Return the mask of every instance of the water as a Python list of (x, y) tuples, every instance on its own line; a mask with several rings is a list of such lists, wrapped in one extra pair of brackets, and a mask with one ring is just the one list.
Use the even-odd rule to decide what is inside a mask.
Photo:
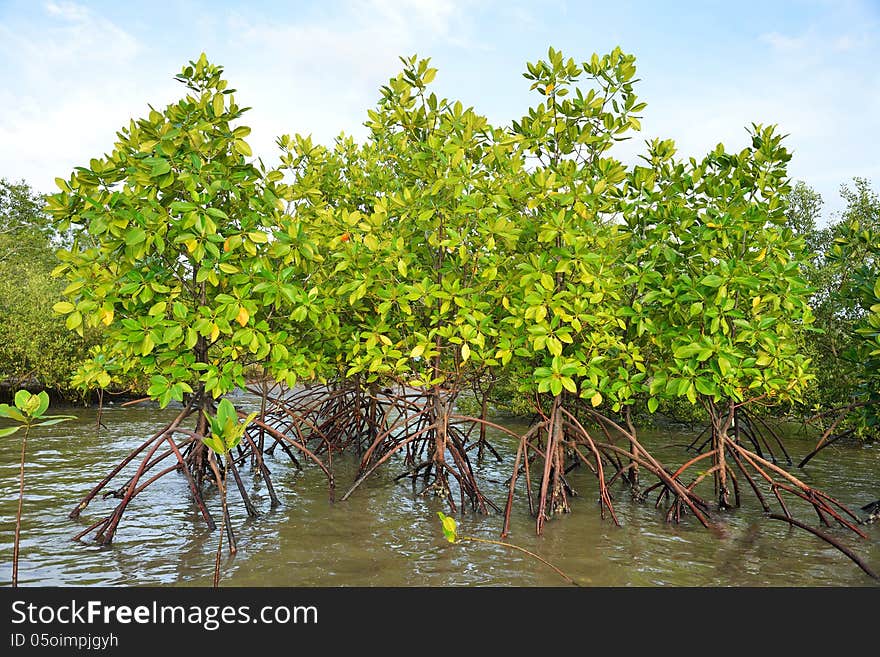
[[(567, 583), (547, 566), (514, 549), (478, 543), (450, 544), (443, 538), (436, 512), (447, 510), (440, 500), (414, 495), (408, 483), (394, 483), (401, 464), (389, 463), (344, 502), (330, 503), (324, 475), (313, 465), (298, 473), (279, 449), (268, 461), (282, 505), (272, 511), (264, 485), (247, 471), (243, 474), (261, 515), (249, 519), (233, 486), (229, 494), (239, 552), (232, 558), (223, 548), (222, 583), (227, 586), (563, 586)], [(80, 498), (135, 446), (177, 413), (148, 407), (110, 407), (103, 412), (105, 428), (96, 436), (94, 410), (74, 409), (79, 420), (35, 430), (29, 441), (19, 575), (21, 586), (120, 585), (211, 586), (218, 534), (209, 532), (190, 501), (186, 480), (176, 473), (163, 478), (131, 503), (110, 546), (71, 541), (71, 537), (109, 512), (118, 500), (96, 498), (76, 522), (66, 516)], [(541, 555), (584, 586), (873, 586), (877, 584), (837, 550), (809, 534), (763, 517), (757, 501), (745, 491), (743, 508), (721, 515), (720, 532), (709, 532), (689, 516), (680, 525), (668, 525), (651, 504), (633, 502), (624, 486), (614, 489), (614, 503), (621, 527), (599, 517), (594, 475), (582, 469), (569, 476), (580, 496), (573, 500), (573, 513), (547, 522), (544, 537), (536, 537), (524, 494), (517, 499), (509, 541)], [(855, 509), (880, 497), (880, 448), (834, 444), (796, 475)], [(0, 564), (0, 584), (10, 586), (14, 512), (17, 505), (20, 434), (3, 440), (0, 455)], [(502, 507), (515, 447), (507, 436), (489, 433), (506, 462), (489, 461), (478, 467), (485, 493)], [(876, 571), (880, 571), (880, 523), (865, 526), (867, 541), (836, 528), (827, 531), (853, 550)], [(692, 433), (645, 433), (642, 440), (663, 462), (679, 463)], [(498, 540), (502, 516), (459, 515), (459, 534)], [(340, 498), (356, 474), (354, 458), (335, 460)], [(795, 460), (810, 452), (813, 441), (794, 438), (786, 443)], [(799, 507), (797, 517), (814, 525), (815, 513)], [(216, 519), (220, 516), (216, 494), (209, 501)], [(508, 426), (521, 433), (526, 426), (509, 421)]]

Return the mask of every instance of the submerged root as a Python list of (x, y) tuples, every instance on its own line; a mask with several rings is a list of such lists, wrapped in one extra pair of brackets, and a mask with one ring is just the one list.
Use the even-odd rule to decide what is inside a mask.
[[(633, 431), (625, 429), (605, 416), (589, 409), (584, 412), (596, 423), (606, 440), (599, 441), (574, 414), (562, 405), (558, 397), (548, 415), (540, 415), (541, 419), (520, 438), (512, 475), (508, 481), (508, 495), (502, 537), (509, 535), (511, 513), (518, 477), (523, 474), (531, 513), (536, 516), (536, 533), (540, 535), (547, 520), (560, 513), (568, 513), (571, 509), (569, 498), (574, 494), (564, 476), (573, 466), (584, 465), (597, 477), (599, 512), (603, 519), (608, 515), (615, 524), (620, 525), (611, 496), (611, 484), (619, 478), (628, 478), (632, 495), (634, 477), (631, 473), (638, 472), (642, 478), (653, 476), (659, 481), (637, 497), (644, 500), (652, 490), (661, 489), (658, 499), (669, 503), (667, 518), (679, 520), (683, 514), (691, 513), (705, 526), (709, 526), (708, 504), (679, 481), (640, 444)], [(541, 464), (541, 475), (533, 491), (529, 464), (534, 461)], [(615, 444), (615, 436), (629, 442), (629, 450)], [(533, 497), (537, 498), (537, 505), (532, 504)]]
[[(217, 486), (225, 484), (227, 473), (232, 473), (231, 479), (249, 516), (255, 517), (259, 512), (248, 493), (240, 470), (250, 458), (254, 466), (254, 471), (265, 481), (273, 507), (279, 503), (264, 456), (264, 452), (248, 431), (234, 459), (230, 454), (225, 463), (213, 463), (207, 447), (201, 440), (208, 425), (207, 414), (209, 403), (194, 397), (174, 419), (133, 450), (84, 496), (68, 515), (75, 520), (97, 496), (121, 499), (107, 516), (93, 523), (74, 536), (74, 540), (81, 540), (93, 533), (95, 542), (104, 545), (112, 542), (124, 515), (134, 500), (156, 482), (172, 473), (181, 473), (185, 479), (193, 500), (208, 528), (213, 531), (218, 527), (206, 503), (205, 482)], [(235, 545), (229, 515), (224, 502), (223, 519), (231, 548)], [(135, 472), (114, 488), (110, 487), (126, 468), (137, 463)], [(195, 431), (182, 427), (186, 420), (195, 418)], [(217, 477), (223, 477), (222, 484)]]
[[(396, 454), (402, 454), (408, 470), (394, 479), (410, 478), (414, 487), (419, 477), (425, 482), (420, 493), (445, 498), (452, 513), (468, 508), (472, 511), (487, 514), (490, 508), (499, 509), (481, 491), (468, 453), (474, 445), (470, 441), (470, 431), (462, 431), (460, 423), (477, 423), (479, 419), (451, 414), (453, 396), (446, 391), (434, 389), (422, 392), (394, 394), (387, 390), (382, 394), (393, 403), (394, 420), (387, 419), (383, 429), (363, 451), (357, 478), (341, 500), (347, 500), (361, 484)], [(457, 504), (450, 478), (455, 482), (459, 498)]]

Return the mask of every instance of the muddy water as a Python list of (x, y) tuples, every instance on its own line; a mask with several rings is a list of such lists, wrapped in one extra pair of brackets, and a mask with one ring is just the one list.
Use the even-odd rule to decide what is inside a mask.
[[(566, 583), (548, 567), (517, 551), (500, 546), (475, 543), (449, 545), (442, 536), (436, 511), (446, 510), (439, 500), (414, 495), (408, 483), (393, 482), (401, 466), (393, 463), (359, 488), (347, 502), (330, 503), (323, 475), (313, 466), (296, 472), (280, 451), (268, 461), (283, 505), (272, 510), (263, 484), (246, 475), (261, 516), (249, 520), (235, 491), (230, 491), (239, 551), (235, 558), (224, 553), (222, 580), (228, 586), (558, 586)], [(36, 430), (29, 443), (19, 585), (145, 585), (210, 586), (217, 535), (208, 531), (189, 500), (185, 479), (177, 474), (165, 477), (131, 503), (112, 546), (71, 542), (71, 537), (111, 510), (115, 500), (97, 498), (76, 522), (66, 518), (71, 507), (128, 451), (175, 414), (175, 410), (109, 407), (102, 416), (105, 426), (96, 436), (95, 410), (74, 409), (78, 421)], [(539, 554), (585, 586), (876, 586), (851, 561), (825, 543), (800, 530), (763, 518), (757, 501), (747, 493), (744, 508), (718, 516), (720, 530), (710, 533), (689, 517), (681, 525), (667, 525), (652, 504), (634, 503), (625, 488), (614, 489), (615, 506), (622, 527), (599, 517), (594, 475), (576, 470), (570, 480), (578, 493), (572, 514), (547, 522), (544, 537), (536, 538), (524, 495), (517, 500), (510, 541)], [(880, 447), (835, 445), (813, 460), (799, 476), (855, 508), (880, 497)], [(19, 435), (3, 440), (0, 455), (0, 585), (10, 585), (14, 515), (17, 502)], [(496, 433), (492, 440), (506, 462), (487, 461), (478, 467), (487, 495), (502, 507), (514, 448), (508, 437)], [(693, 433), (645, 433), (644, 441), (664, 463), (679, 463)], [(876, 571), (880, 571), (880, 522), (864, 527), (870, 537), (864, 541), (836, 529), (830, 532), (860, 555)], [(460, 516), (460, 534), (498, 540), (501, 516)], [(351, 459), (335, 460), (340, 496), (352, 481), (357, 464)], [(809, 452), (813, 442), (795, 436), (786, 443), (795, 460)], [(812, 524), (816, 515), (801, 508), (798, 517)], [(524, 431), (524, 424), (506, 423), (516, 431)]]

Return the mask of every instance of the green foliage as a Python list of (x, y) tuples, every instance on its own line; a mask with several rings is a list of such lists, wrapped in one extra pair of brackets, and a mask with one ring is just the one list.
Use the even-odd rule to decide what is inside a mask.
[(34, 260), (53, 261), (51, 246), (60, 241), (60, 237), (43, 209), (44, 199), (24, 182), (13, 183), (4, 178), (0, 178), (0, 263), (4, 268), (17, 266)]
[(48, 198), (48, 208), (61, 231), (72, 226), (75, 237), (72, 247), (58, 252), (62, 263), (55, 271), (69, 281), (64, 293), (68, 300), (55, 304), (55, 310), (66, 317), (66, 327), (81, 334), (90, 327), (103, 326), (103, 349), (77, 377), (77, 383), (106, 385), (112, 377), (136, 377), (148, 381), (147, 392), (163, 406), (199, 388), (216, 397), (245, 384), (243, 373), (248, 365), (257, 361), (292, 384), (298, 373), (290, 369), (285, 348), (294, 339), (278, 322), (277, 306), (265, 304), (256, 287), (260, 281), (279, 277), (275, 262), (286, 259), (302, 237), (282, 220), (283, 203), (274, 189), (280, 175), (265, 171), (259, 162), (249, 162), (248, 127), (234, 124), (243, 113), (222, 75), (222, 68), (211, 65), (203, 55), (176, 76), (190, 91), (183, 99), (122, 128), (111, 154), (76, 169), (68, 180), (57, 180), (62, 191)]
[(856, 190), (843, 189), (842, 194), (847, 202), (847, 209), (841, 222), (834, 230), (835, 237), (828, 256), (829, 264), (841, 272), (838, 292), (840, 310), (837, 314), (850, 322), (854, 329), (841, 359), (854, 367), (853, 385), (850, 390), (851, 401), (865, 405), (854, 408), (852, 419), (861, 434), (874, 437), (880, 422), (880, 199), (863, 179), (856, 179)]
[(64, 286), (50, 277), (52, 270), (58, 263), (53, 251), (61, 240), (43, 209), (44, 200), (24, 183), (13, 184), (0, 178), (0, 381), (15, 386), (25, 384), (52, 388), (63, 392), (68, 389), (71, 369), (86, 358), (89, 346), (95, 342), (95, 331), (81, 337), (70, 333), (52, 310)]
[(813, 321), (807, 286), (800, 273), (805, 257), (802, 242), (785, 228), (786, 162), (791, 158), (772, 127), (752, 126), (750, 146), (737, 153), (727, 153), (721, 145), (701, 161), (683, 164), (673, 161), (674, 150), (668, 142), (654, 142), (646, 159), (651, 166), (634, 170), (633, 180), (651, 212), (632, 212), (627, 226), (649, 245), (633, 279), (640, 294), (632, 310), (638, 317), (638, 332), (648, 334), (657, 358), (649, 388), (649, 410), (654, 410), (663, 398), (685, 397), (694, 405), (699, 398), (714, 404), (729, 400), (740, 402), (759, 399), (774, 402), (798, 398), (809, 384), (808, 361), (800, 352), (796, 335)]
[(796, 186), (789, 199), (788, 224), (803, 235), (811, 250), (811, 258), (803, 270), (812, 291), (811, 302), (816, 318), (816, 331), (805, 332), (801, 337), (804, 352), (812, 358), (817, 379), (802, 404), (801, 412), (807, 415), (857, 405), (841, 428), (853, 427), (860, 436), (872, 436), (877, 421), (874, 416), (879, 384), (876, 375), (878, 363), (875, 355), (874, 328), (877, 301), (875, 283), (880, 274), (877, 255), (880, 248), (880, 200), (866, 179), (855, 178), (852, 187), (844, 186), (840, 193), (847, 205), (840, 217), (819, 229), (817, 220), (822, 200), (805, 185)]
[(249, 160), (248, 129), (236, 123), (242, 114), (219, 68), (202, 56), (177, 77), (190, 90), (186, 97), (121, 129), (113, 153), (77, 169), (47, 201), (58, 231), (73, 229), (74, 243), (61, 251), (66, 300), (54, 305), (75, 333), (100, 326), (106, 339), (75, 379), (85, 387), (137, 378), (162, 406), (201, 389), (217, 398), (244, 382), (244, 372), (256, 367), (279, 381), (357, 377), (366, 383), (388, 378), (411, 385), (459, 387), (480, 376), (518, 384), (523, 395), (575, 395), (616, 413), (640, 400), (653, 412), (666, 402), (783, 401), (800, 398), (811, 381), (803, 349), (814, 317), (806, 300), (820, 261), (810, 255), (822, 239), (815, 222), (821, 200), (802, 187), (789, 190), (785, 166), (790, 157), (775, 129), (752, 126), (749, 147), (730, 154), (721, 145), (700, 161), (678, 162), (672, 141), (651, 142), (642, 166), (627, 167), (613, 157), (613, 145), (637, 130), (644, 105), (635, 95), (635, 59), (618, 48), (580, 63), (550, 47), (546, 59), (527, 64), (525, 76), (541, 100), (507, 130), (495, 128), (480, 113), (430, 91), (436, 72), (427, 59), (403, 58), (403, 70), (383, 87), (378, 105), (368, 113), (369, 136), (362, 145), (342, 135), (330, 149), (300, 135), (279, 137), (282, 156), (278, 171)]
[(0, 428), (0, 437), (5, 437), (13, 434), (23, 427), (27, 429), (31, 427), (50, 426), (75, 418), (75, 416), (67, 415), (45, 415), (49, 405), (49, 396), (44, 390), (37, 394), (33, 394), (26, 390), (19, 390), (14, 397), (14, 407), (7, 404), (0, 404), (0, 418), (11, 420), (19, 424), (11, 427)]
[(52, 266), (38, 260), (18, 263), (14, 267), (4, 268), (0, 274), (0, 380), (20, 385), (37, 385), (63, 391), (69, 390), (72, 369), (88, 357), (88, 347), (97, 340), (97, 331), (86, 332), (83, 338), (70, 332), (52, 310), (64, 286), (50, 278)]
[(502, 305), (502, 253), (518, 235), (504, 188), (506, 171), (518, 164), (509, 158), (513, 147), (474, 110), (429, 92), (428, 87), (436, 72), (426, 59), (403, 58), (404, 70), (384, 87), (379, 105), (369, 113), (370, 138), (361, 147), (342, 137), (333, 151), (313, 146), (308, 138), (280, 139), (285, 152), (283, 162), (297, 177), (290, 190), (297, 218), (320, 238), (324, 268), (313, 277), (319, 291), (314, 304), (294, 309), (294, 319), (326, 317), (317, 351), (344, 376), (361, 376), (368, 382), (387, 376), (415, 386), (433, 386), (510, 358), (511, 353), (497, 355), (494, 346)]
[(218, 405), (216, 414), (210, 421), (210, 435), (203, 437), (203, 442), (218, 455), (223, 455), (238, 446), (241, 441), (247, 426), (259, 414), (255, 412), (250, 414), (243, 422), (239, 422), (238, 414), (234, 406), (229, 400), (224, 398)]
[(623, 340), (620, 312), (623, 284), (619, 263), (625, 244), (616, 224), (612, 220), (619, 207), (627, 169), (608, 153), (615, 142), (625, 138), (628, 131), (640, 128), (637, 114), (645, 105), (638, 102), (633, 90), (635, 70), (633, 57), (617, 50), (579, 65), (551, 48), (546, 59), (527, 65), (525, 76), (544, 99), (513, 126), (512, 134), (527, 161), (534, 163), (527, 175), (521, 176), (525, 202), (521, 221), (522, 229), (515, 253), (517, 276), (505, 304), (511, 316), (507, 322), (510, 350), (534, 368), (525, 374), (525, 389), (558, 396), (565, 391), (579, 395), (597, 406), (608, 400), (615, 410), (635, 393), (628, 372), (637, 371), (642, 358), (636, 346)]

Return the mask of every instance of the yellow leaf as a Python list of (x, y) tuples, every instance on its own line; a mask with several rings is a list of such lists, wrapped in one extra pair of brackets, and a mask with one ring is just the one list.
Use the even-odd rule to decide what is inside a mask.
[(242, 326), (246, 325), (250, 317), (249, 313), (245, 307), (241, 306), (235, 319)]
[(216, 341), (219, 336), (220, 330), (218, 326), (216, 324), (212, 324), (212, 329), (210, 334), (210, 338), (211, 342), (212, 342)]
[(424, 352), (425, 346), (421, 344), (414, 347), (411, 352), (410, 357), (414, 358), (420, 357)]
[(441, 518), (443, 532), (448, 542), (455, 543), (457, 539), (457, 527), (455, 519), (446, 515), (442, 512), (438, 512), (438, 516)]
[(461, 346), (461, 352), (462, 362), (466, 362), (469, 358), (471, 351), (469, 345), (466, 343)]
[(592, 396), (590, 400), (593, 407), (597, 407), (598, 406), (602, 403), (603, 399), (601, 393), (597, 392)]

